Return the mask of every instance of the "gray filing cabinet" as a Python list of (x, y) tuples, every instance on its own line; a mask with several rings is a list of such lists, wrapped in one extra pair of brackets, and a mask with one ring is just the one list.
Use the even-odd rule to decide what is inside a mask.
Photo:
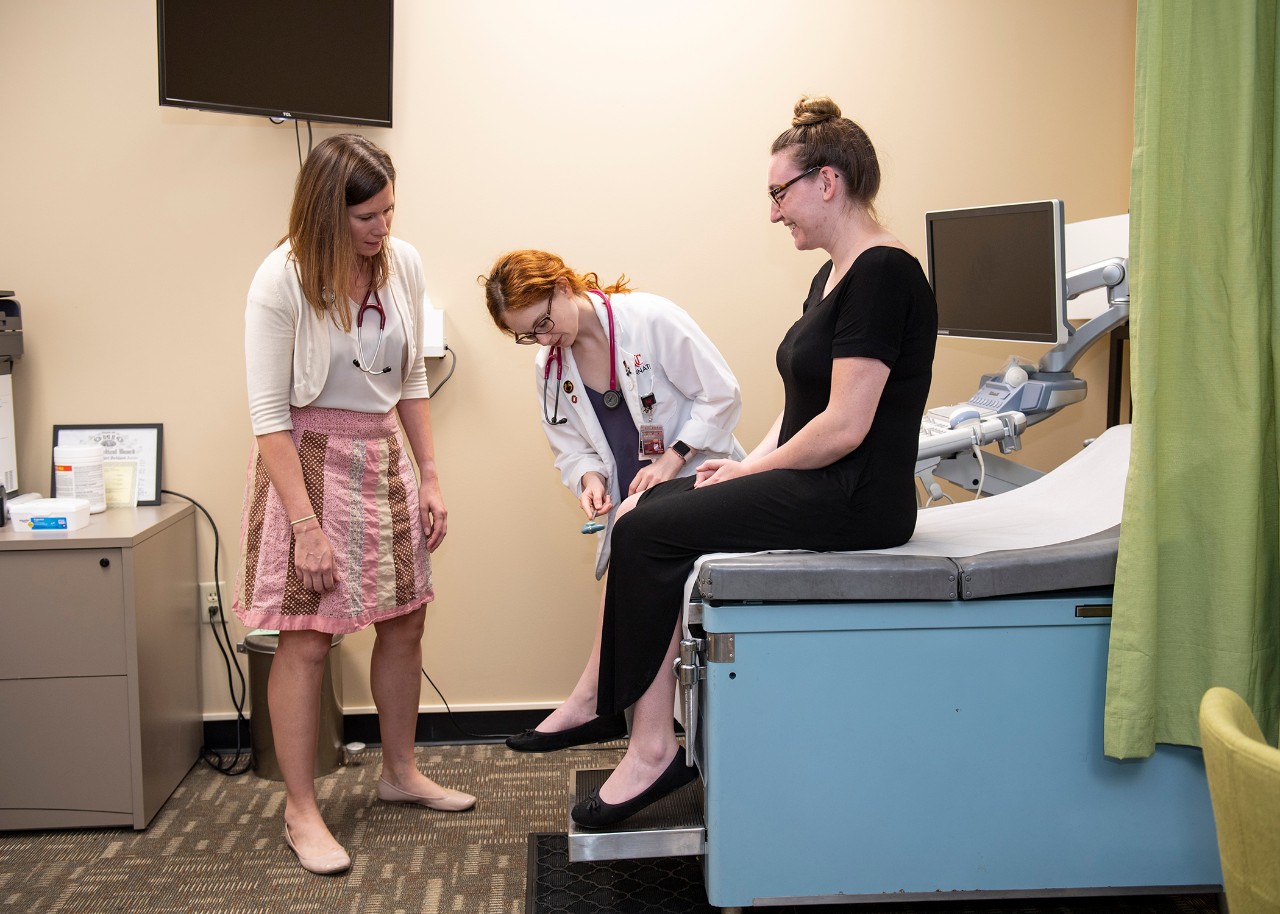
[(143, 830), (198, 758), (202, 731), (194, 507), (184, 502), (108, 510), (79, 530), (57, 534), (18, 532), (10, 524), (0, 529), (0, 727), (5, 749), (0, 758), (0, 830), (128, 825)]

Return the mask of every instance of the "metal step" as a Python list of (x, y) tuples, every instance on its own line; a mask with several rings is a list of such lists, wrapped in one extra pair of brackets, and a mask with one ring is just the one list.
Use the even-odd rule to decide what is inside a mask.
[[(702, 782), (698, 779), (662, 799), (611, 829), (588, 829), (568, 818), (568, 854), (570, 862), (638, 859), (658, 857), (703, 855), (705, 848), (705, 829)], [(572, 773), (570, 781), (570, 807), (602, 785), (614, 769), (579, 769)]]

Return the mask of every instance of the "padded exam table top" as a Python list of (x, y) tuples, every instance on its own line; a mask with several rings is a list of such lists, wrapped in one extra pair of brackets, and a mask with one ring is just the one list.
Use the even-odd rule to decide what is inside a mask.
[(970, 599), (1113, 586), (1130, 443), (1130, 425), (1113, 427), (1071, 459), (1033, 483), (997, 496), (920, 510), (915, 533), (909, 542), (893, 549), (846, 553), (779, 552), (707, 555), (697, 562), (693, 577), (703, 599), (710, 602), (792, 602), (846, 600), (943, 600)]

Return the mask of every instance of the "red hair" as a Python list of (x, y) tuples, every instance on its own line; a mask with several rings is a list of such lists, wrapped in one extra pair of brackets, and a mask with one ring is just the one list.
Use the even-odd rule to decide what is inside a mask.
[(503, 319), (504, 315), (537, 305), (541, 307), (552, 294), (557, 284), (563, 280), (574, 296), (585, 294), (590, 289), (610, 294), (630, 291), (628, 278), (624, 275), (607, 287), (601, 287), (596, 273), (579, 274), (570, 269), (560, 257), (549, 252), (525, 249), (508, 253), (499, 257), (488, 275), (478, 277), (478, 281), (485, 287), (486, 302), (490, 315), (500, 330), (511, 333)]

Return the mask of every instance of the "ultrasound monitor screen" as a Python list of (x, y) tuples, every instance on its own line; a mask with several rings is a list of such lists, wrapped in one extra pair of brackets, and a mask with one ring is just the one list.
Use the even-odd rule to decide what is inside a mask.
[(1026, 203), (926, 213), (926, 227), (929, 273), (938, 305), (939, 335), (1056, 344), (1067, 340), (1063, 259), (1063, 207), (1059, 199)]

